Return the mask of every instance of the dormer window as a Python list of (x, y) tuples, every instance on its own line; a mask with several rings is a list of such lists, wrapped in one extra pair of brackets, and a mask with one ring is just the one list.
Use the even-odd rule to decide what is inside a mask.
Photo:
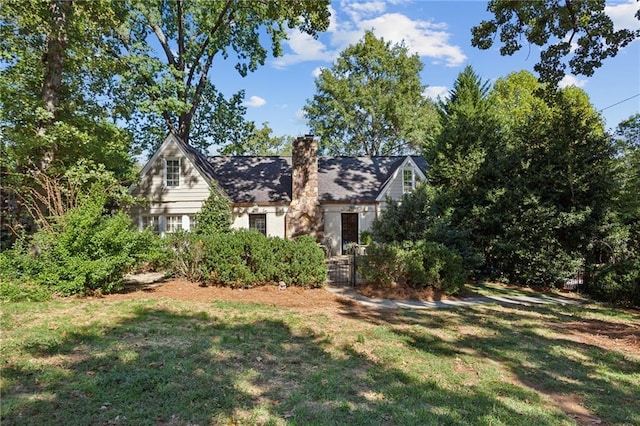
[(415, 188), (415, 177), (413, 168), (406, 168), (404, 169), (403, 170), (403, 193), (411, 193)]
[(180, 159), (166, 159), (165, 162), (165, 186), (171, 188), (178, 188), (180, 185)]

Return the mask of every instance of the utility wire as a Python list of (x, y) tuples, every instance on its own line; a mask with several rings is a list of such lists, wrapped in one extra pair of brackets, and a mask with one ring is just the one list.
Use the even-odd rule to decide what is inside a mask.
[(601, 109), (600, 111), (603, 111), (610, 108), (618, 105), (634, 98), (640, 96), (640, 93), (639, 93), (627, 98), (622, 100), (606, 107)]

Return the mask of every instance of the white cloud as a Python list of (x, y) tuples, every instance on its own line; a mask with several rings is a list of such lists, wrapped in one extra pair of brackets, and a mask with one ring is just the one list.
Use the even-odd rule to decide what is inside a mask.
[(415, 53), (422, 57), (432, 58), (438, 63), (442, 61), (448, 66), (459, 66), (467, 59), (460, 47), (449, 43), (450, 34), (445, 31), (446, 25), (440, 23), (436, 24), (426, 21), (412, 20), (403, 14), (391, 13), (369, 20), (360, 22), (358, 26), (364, 30), (373, 28), (376, 35), (394, 43), (404, 42), (410, 52)]
[(266, 104), (266, 100), (258, 96), (251, 96), (248, 101), (244, 101), (243, 105), (249, 107), (260, 107)]
[(620, 4), (605, 6), (605, 12), (612, 20), (614, 24), (614, 28), (617, 30), (623, 29), (636, 30), (640, 29), (640, 21), (634, 17), (640, 6), (640, 4), (634, 0), (630, 0), (629, 2)]
[(302, 62), (318, 60), (323, 61), (331, 61), (335, 56), (335, 52), (330, 52), (323, 43), (309, 35), (296, 30), (290, 30), (288, 33), (288, 39), (286, 42), (293, 53), (287, 53), (273, 61), (273, 65), (277, 68), (284, 68), (290, 65)]
[(304, 110), (302, 109), (300, 109), (296, 111), (294, 116), (296, 121), (306, 123), (307, 119), (306, 119)]
[(579, 88), (583, 87), (587, 84), (588, 80), (586, 79), (580, 79), (572, 75), (565, 75), (562, 79), (558, 84), (559, 88), (564, 88), (570, 86), (575, 86)]
[(444, 98), (448, 96), (449, 89), (445, 86), (428, 86), (423, 92), (423, 96), (427, 98), (431, 99), (435, 101), (439, 98)]
[(312, 70), (312, 75), (314, 78), (318, 78), (319, 77), (321, 73), (324, 68), (325, 67), (317, 67)]
[(297, 30), (288, 31), (289, 39), (285, 42), (291, 51), (271, 62), (277, 68), (284, 68), (290, 65), (307, 61), (321, 61), (332, 62), (344, 48), (359, 41), (366, 30), (373, 30), (375, 35), (393, 43), (404, 42), (411, 53), (415, 53), (424, 58), (430, 58), (435, 63), (443, 63), (447, 66), (459, 66), (467, 59), (460, 46), (450, 43), (451, 34), (447, 30), (447, 24), (423, 20), (413, 20), (401, 13), (384, 13), (388, 4), (377, 1), (354, 3), (343, 1), (340, 5), (342, 16), (348, 19), (341, 19), (338, 13), (330, 6), (330, 23), (327, 32), (329, 39), (327, 44)]
[(380, 1), (357, 2), (341, 1), (341, 8), (344, 12), (348, 14), (353, 21), (359, 21), (365, 16), (370, 16), (375, 14), (382, 13), (386, 10), (386, 6), (384, 2)]

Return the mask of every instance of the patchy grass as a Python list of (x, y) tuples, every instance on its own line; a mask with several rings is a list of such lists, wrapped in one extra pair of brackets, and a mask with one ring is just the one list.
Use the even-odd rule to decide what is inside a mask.
[[(490, 296), (521, 296), (544, 295), (556, 295), (560, 294), (559, 290), (550, 288), (546, 288), (542, 289), (538, 288), (532, 288), (524, 286), (511, 285), (497, 282), (485, 281), (479, 281), (481, 282), (467, 283), (465, 285), (464, 290), (473, 295)], [(561, 293), (565, 296), (571, 295), (578, 296), (576, 293)]]
[(213, 424), (334, 424), (569, 425), (594, 421), (623, 425), (640, 424), (640, 352), (639, 343), (640, 317), (637, 313), (610, 311), (594, 305), (566, 306), (507, 307), (489, 305), (453, 310), (375, 312), (346, 303), (341, 309), (307, 310), (241, 303), (183, 301), (151, 298), (130, 300), (53, 300), (48, 302), (3, 304), (2, 321), (2, 424), (158, 424), (162, 425)]

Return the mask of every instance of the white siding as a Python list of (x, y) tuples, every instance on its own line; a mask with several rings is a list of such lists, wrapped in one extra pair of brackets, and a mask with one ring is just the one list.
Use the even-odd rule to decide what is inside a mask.
[[(173, 140), (169, 139), (163, 150), (145, 168), (146, 172), (141, 178), (139, 185), (133, 190), (133, 194), (150, 200), (148, 204), (134, 208), (132, 212), (134, 223), (141, 223), (140, 214), (153, 215), (161, 217), (160, 224), (160, 233), (164, 233), (164, 217), (171, 215), (183, 215), (183, 228), (188, 229), (189, 216), (199, 212), (203, 203), (210, 195), (209, 185), (190, 161), (182, 152)], [(180, 186), (176, 188), (167, 188), (164, 184), (165, 159), (180, 159)]]
[(330, 246), (332, 255), (340, 254), (342, 242), (342, 213), (358, 213), (358, 234), (364, 231), (370, 230), (372, 223), (376, 216), (376, 208), (375, 204), (363, 205), (339, 204), (323, 205), (324, 217), (324, 237), (330, 239)]
[(411, 158), (408, 156), (401, 166), (393, 174), (390, 181), (386, 185), (378, 199), (383, 205), (386, 198), (390, 197), (394, 200), (399, 200), (404, 193), (403, 180), (403, 171), (406, 169), (413, 169), (414, 179), (415, 184), (426, 178), (420, 169), (416, 166)]
[(249, 214), (265, 214), (267, 223), (267, 235), (270, 236), (284, 238), (286, 237), (285, 226), (285, 217), (288, 207), (284, 206), (259, 206), (255, 207), (233, 207), (233, 222), (231, 226), (234, 229), (249, 229)]

